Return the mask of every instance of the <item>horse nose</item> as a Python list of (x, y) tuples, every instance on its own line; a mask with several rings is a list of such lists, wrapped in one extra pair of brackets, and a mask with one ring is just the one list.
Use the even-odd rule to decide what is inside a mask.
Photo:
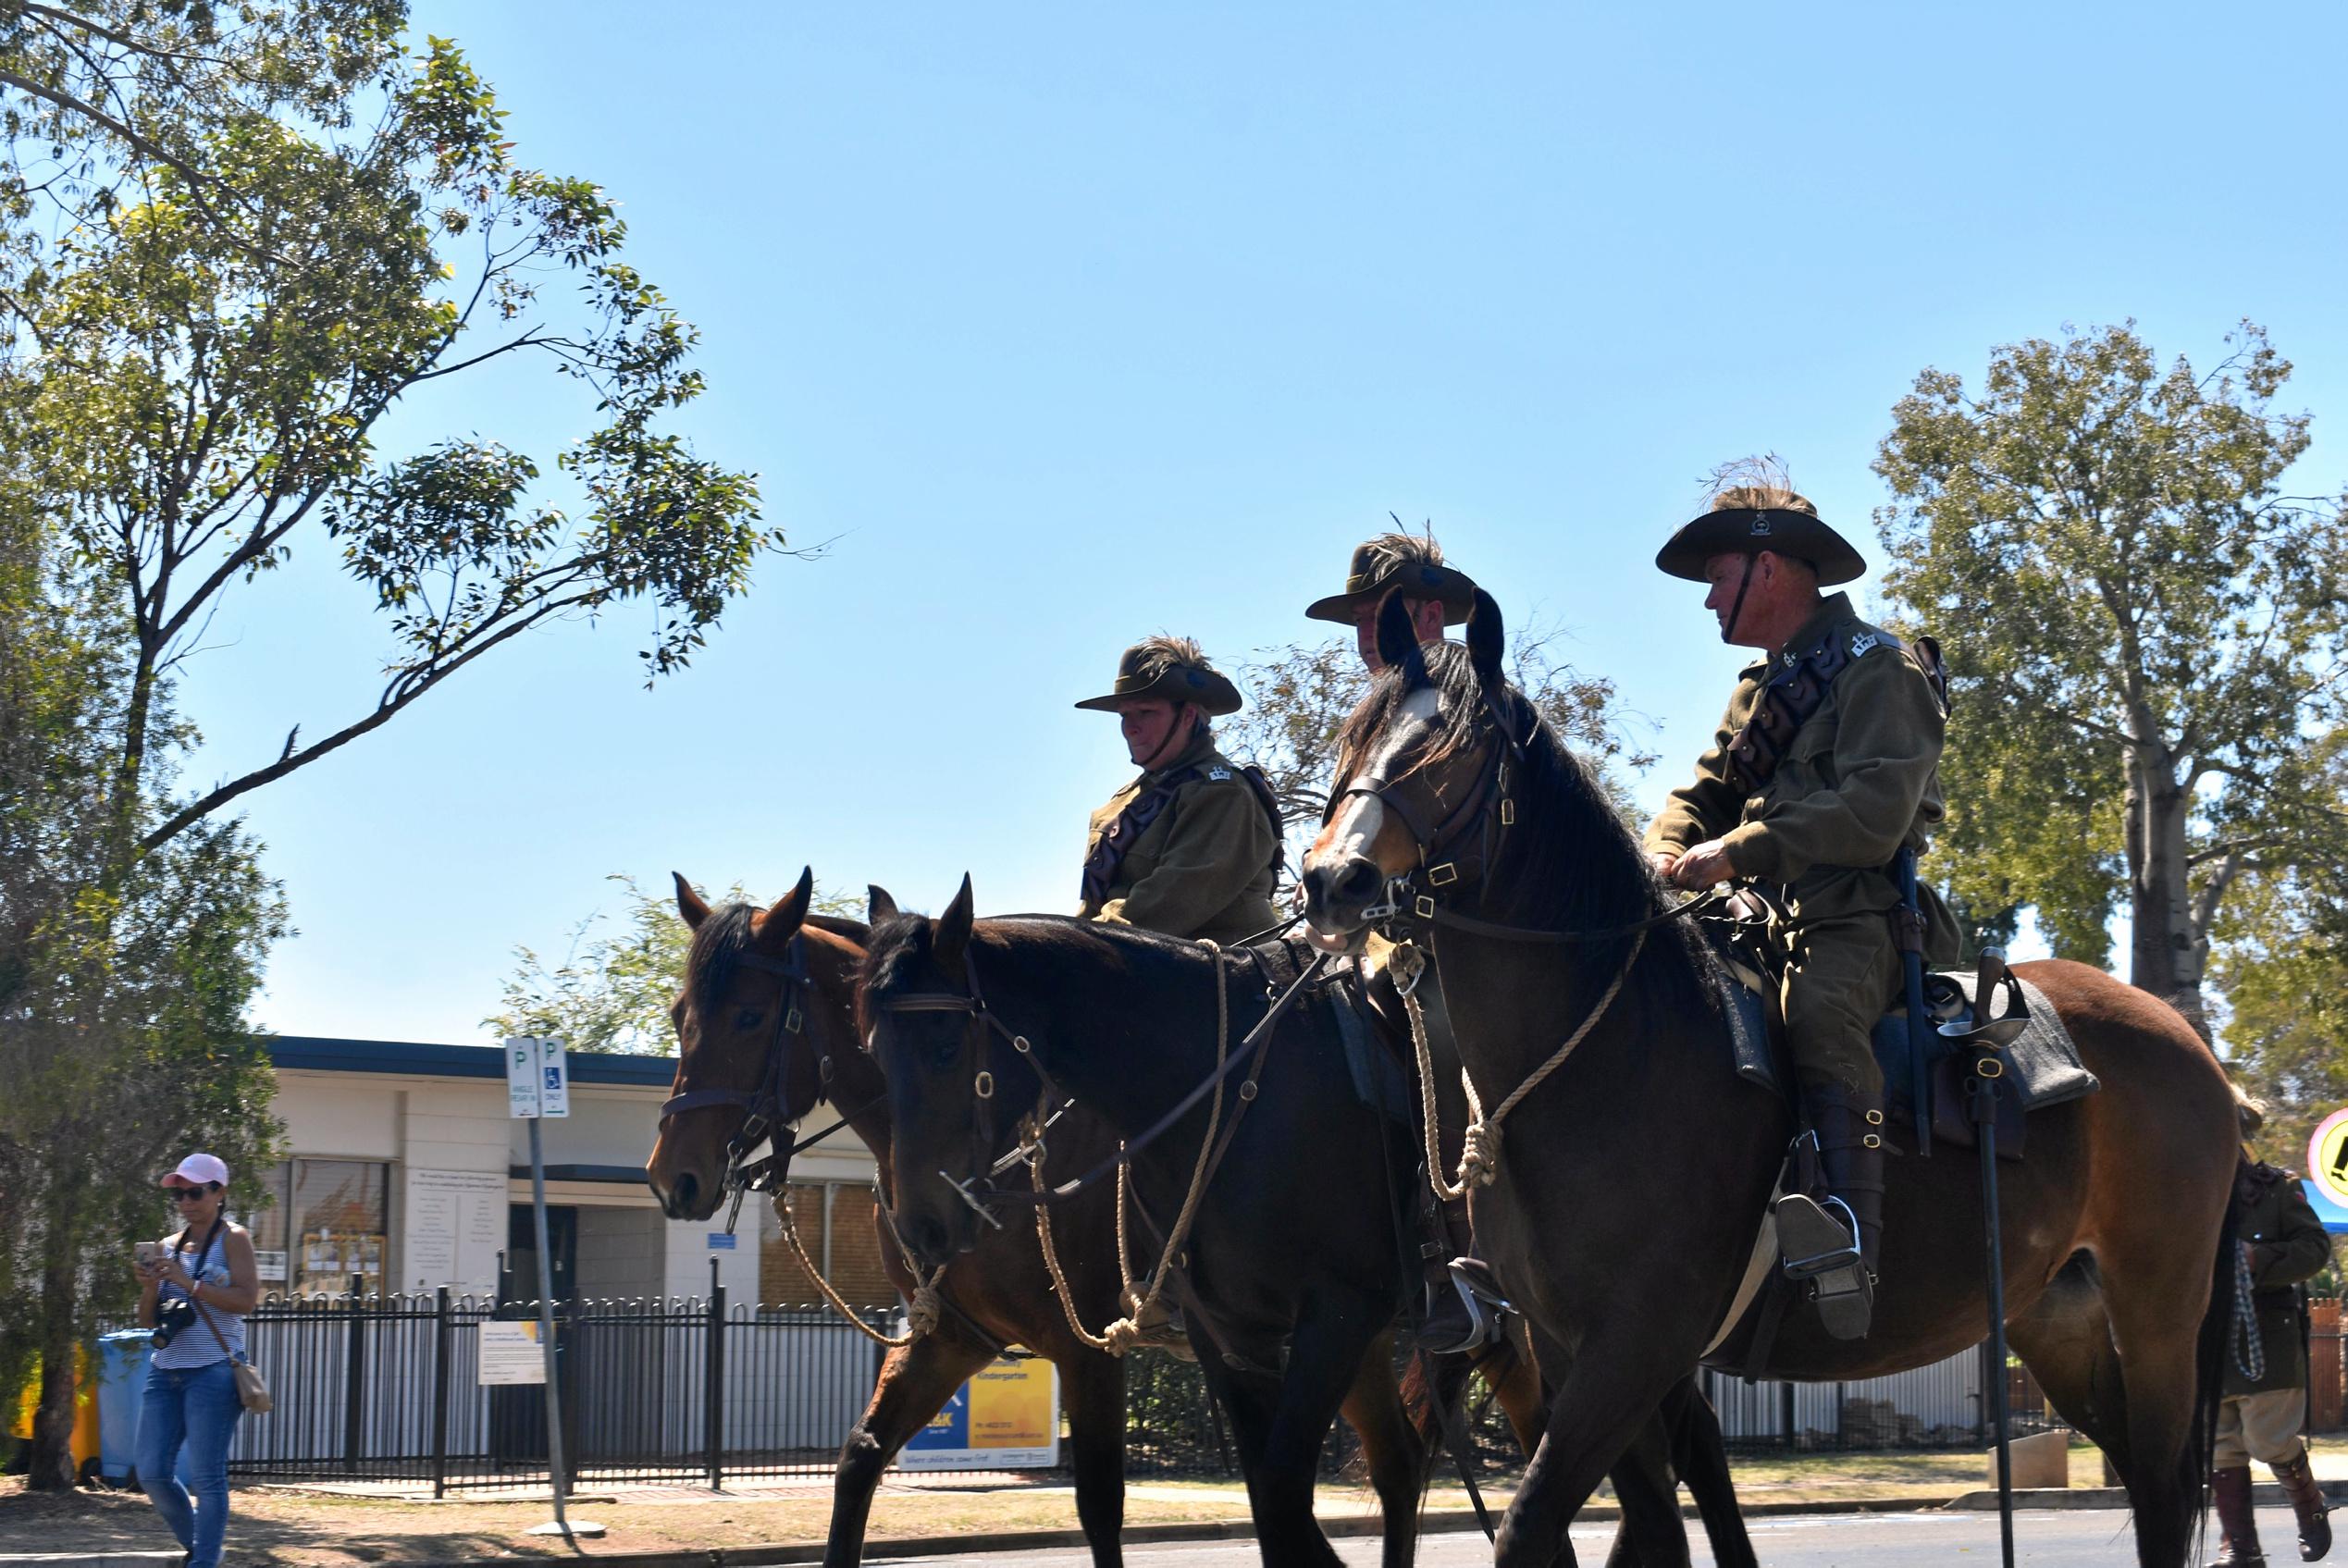
[(948, 1261), (952, 1251), (944, 1223), (931, 1215), (912, 1215), (901, 1217), (900, 1226), (908, 1248), (924, 1266), (935, 1266)]
[(671, 1218), (688, 1218), (693, 1212), (698, 1186), (698, 1179), (690, 1172), (679, 1173), (673, 1184), (663, 1195), (663, 1207)]
[(1307, 921), (1323, 932), (1344, 932), (1359, 923), (1359, 914), (1376, 898), (1382, 882), (1375, 862), (1357, 855), (1336, 866), (1314, 867), (1304, 879)]

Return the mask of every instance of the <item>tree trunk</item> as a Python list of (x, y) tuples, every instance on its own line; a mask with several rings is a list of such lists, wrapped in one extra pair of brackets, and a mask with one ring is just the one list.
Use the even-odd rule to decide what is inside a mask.
[(2202, 986), (2207, 945), (2194, 928), (2190, 893), (2188, 846), (2189, 793), (2176, 781), (2174, 762), (2164, 747), (2155, 744), (2131, 747), (2127, 840), (2132, 896), (2131, 982), (2174, 1006), (2206, 1041), (2211, 1037)]
[(53, 1223), (47, 1228), (39, 1310), (41, 1370), (40, 1391), (32, 1424), (28, 1485), (36, 1489), (70, 1488), (78, 1479), (70, 1445), (76, 1414), (76, 1336), (74, 1332), (79, 1282), (68, 1226)]

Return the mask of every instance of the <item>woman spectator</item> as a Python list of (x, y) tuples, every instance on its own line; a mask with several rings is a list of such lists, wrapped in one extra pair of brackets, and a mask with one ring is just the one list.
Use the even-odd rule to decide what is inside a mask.
[[(232, 1364), (244, 1355), (246, 1315), (259, 1297), (256, 1256), (247, 1230), (226, 1220), (223, 1211), (229, 1172), (220, 1158), (193, 1153), (162, 1180), (181, 1224), (154, 1249), (143, 1249), (136, 1266), (142, 1285), (139, 1322), (156, 1330), (134, 1458), (141, 1482), (171, 1532), (187, 1552), (187, 1568), (216, 1568), (221, 1558), (229, 1503), (226, 1466), (230, 1439), (242, 1410)], [(176, 1475), (183, 1444), (194, 1496)]]

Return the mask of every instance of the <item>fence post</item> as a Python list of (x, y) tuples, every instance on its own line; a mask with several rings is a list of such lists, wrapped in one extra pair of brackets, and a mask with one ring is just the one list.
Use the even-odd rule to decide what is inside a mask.
[(713, 1284), (708, 1306), (708, 1352), (706, 1356), (705, 1420), (705, 1451), (708, 1484), (712, 1490), (721, 1489), (723, 1429), (724, 1351), (727, 1291), (723, 1283)]
[(1779, 1422), (1786, 1448), (1790, 1453), (1798, 1448), (1795, 1386), (1790, 1382), (1779, 1382)]
[(364, 1275), (354, 1272), (349, 1279), (350, 1311), (348, 1315), (343, 1447), (343, 1469), (350, 1473), (356, 1473), (363, 1442), (363, 1406), (365, 1389), (365, 1347), (362, 1323)]
[(451, 1392), (449, 1380), (452, 1333), (451, 1291), (445, 1284), (438, 1289), (436, 1302), (433, 1402), (431, 1452), (434, 1500), (444, 1498), (447, 1469), (447, 1425)]
[(1996, 1396), (1994, 1380), (2005, 1377), (2004, 1366), (1993, 1364), (1996, 1356), (1991, 1340), (1984, 1339), (1979, 1349), (1981, 1388), (1977, 1399), (1976, 1424), (1976, 1443), (1986, 1448), (1994, 1439), (1991, 1431), (1991, 1412)]

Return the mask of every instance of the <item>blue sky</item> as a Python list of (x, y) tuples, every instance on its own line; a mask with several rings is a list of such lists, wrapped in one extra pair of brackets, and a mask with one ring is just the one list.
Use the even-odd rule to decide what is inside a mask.
[[(1719, 461), (1773, 449), (1830, 519), (1872, 549), (1871, 458), (1895, 401), (1927, 364), (1977, 377), (1995, 343), (2132, 318), (2162, 352), (2208, 360), (2237, 318), (2260, 320), (2300, 369), (2283, 401), (2317, 419), (2299, 488), (2336, 492), (2348, 469), (2348, 342), (2338, 72), (2348, 19), (2337, 6), (1631, 7), (716, 6), (643, 6), (419, 4), (417, 30), (456, 37), (499, 92), (525, 159), (604, 183), (631, 222), (630, 256), (702, 330), (710, 392), (684, 422), (703, 452), (761, 473), (768, 514), (824, 559), (769, 562), (692, 671), (643, 691), (636, 611), (528, 638), (336, 756), (248, 799), (301, 932), (276, 950), (259, 1019), (284, 1032), (474, 1041), (518, 942), (557, 953), (578, 918), (619, 907), (610, 872), (780, 890), (808, 863), (832, 886), (880, 881), (914, 907), (940, 905), (967, 869), (986, 909), (1069, 907), (1087, 811), (1128, 776), (1111, 720), (1069, 709), (1109, 676), (1121, 646), (1156, 629), (1194, 634), (1225, 664), (1316, 632), (1299, 614), (1389, 512), (1423, 521), (1515, 617), (1563, 623), (1572, 661), (1615, 680), (1665, 758), (1637, 786), (1652, 801), (1704, 741), (1740, 656), (1716, 643), (1697, 588), (1655, 574), (1650, 557)], [(293, 569), (231, 599), (183, 694), (211, 743), (199, 777), (274, 757), (290, 723), (321, 734), (367, 698), (387, 638), (314, 538)], [(471, 430), (550, 455), (588, 425), (550, 381), (500, 375), (402, 414), (387, 434), (408, 445)]]

